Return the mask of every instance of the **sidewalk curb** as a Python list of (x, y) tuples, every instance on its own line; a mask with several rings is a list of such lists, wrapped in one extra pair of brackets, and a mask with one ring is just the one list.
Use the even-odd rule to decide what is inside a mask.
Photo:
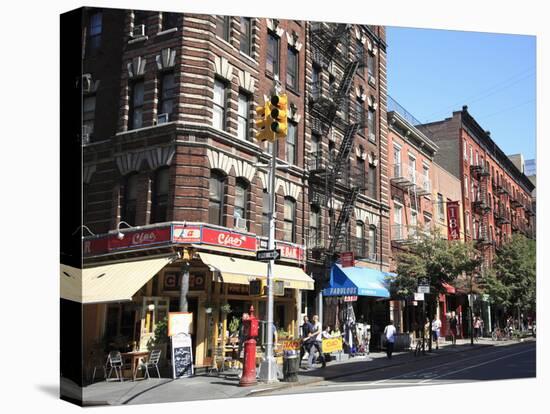
[[(252, 390), (242, 397), (259, 396), (275, 390), (281, 390), (318, 383), (324, 381), (344, 377), (350, 375), (359, 374), (402, 365), (406, 365), (417, 360), (414, 358), (409, 358), (403, 361), (376, 367), (372, 367), (360, 370), (354, 371), (351, 373), (330, 375), (326, 376), (321, 379), (316, 378), (311, 380), (300, 381), (292, 383), (285, 383), (283, 382), (279, 385), (270, 388), (257, 390)], [(468, 352), (491, 346), (490, 344), (478, 344), (477, 346), (470, 348), (466, 348), (462, 351)], [(534, 339), (512, 344), (500, 345), (501, 346), (509, 346), (527, 344), (531, 342), (536, 342)], [(437, 354), (431, 354), (431, 358), (437, 358), (446, 355), (447, 352), (443, 353)]]

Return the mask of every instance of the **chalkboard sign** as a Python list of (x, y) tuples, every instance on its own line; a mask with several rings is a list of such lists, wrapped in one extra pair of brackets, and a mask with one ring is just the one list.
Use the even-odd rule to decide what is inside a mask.
[(193, 362), (191, 337), (189, 334), (181, 333), (171, 337), (172, 351), (173, 378), (176, 379), (193, 376)]

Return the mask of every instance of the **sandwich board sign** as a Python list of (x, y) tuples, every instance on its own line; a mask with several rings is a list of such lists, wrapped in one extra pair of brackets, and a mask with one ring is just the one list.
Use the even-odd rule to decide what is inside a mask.
[(194, 372), (193, 367), (192, 342), (190, 334), (184, 333), (179, 333), (171, 336), (172, 369), (173, 380), (192, 376)]

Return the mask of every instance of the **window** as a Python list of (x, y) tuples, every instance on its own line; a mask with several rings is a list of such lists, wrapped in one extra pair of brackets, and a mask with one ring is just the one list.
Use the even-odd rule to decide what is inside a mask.
[(89, 21), (88, 44), (88, 49), (89, 53), (93, 53), (99, 49), (101, 45), (102, 23), (102, 12), (98, 12), (90, 15)]
[(443, 195), (438, 193), (437, 195), (438, 215), (440, 221), (444, 221), (445, 214), (444, 213), (444, 202)]
[(295, 215), (296, 203), (293, 199), (289, 197), (285, 197), (284, 202), (284, 226), (283, 241), (296, 242), (295, 225)]
[(237, 135), (239, 139), (244, 140), (249, 140), (249, 95), (242, 93), (240, 93), (238, 99), (238, 122)]
[(429, 191), (431, 191), (431, 187), (429, 171), (429, 166), (425, 164), (423, 164), (423, 186), (424, 190)]
[(172, 119), (173, 106), (176, 87), (175, 88), (174, 76), (174, 72), (166, 72), (161, 76), (161, 80), (159, 101), (159, 105), (158, 114), (168, 114), (168, 120)]
[(342, 120), (347, 123), (349, 120), (349, 97), (345, 96), (347, 97), (343, 97), (342, 100), (340, 109), (342, 117)]
[(475, 155), (475, 165), (478, 166), (480, 165), (479, 160), (479, 154), (476, 150)]
[(269, 236), (269, 225), (270, 203), (270, 196), (267, 189), (263, 189), (262, 200), (262, 234), (265, 238)]
[(418, 216), (417, 211), (411, 210), (411, 219), (409, 229), (409, 237), (412, 237), (416, 236), (417, 227), (418, 223)]
[(467, 144), (466, 140), (463, 140), (463, 152), (464, 160), (467, 160), (468, 156), (468, 153)]
[(467, 212), (465, 214), (465, 230), (468, 235), (470, 232), (470, 214), (471, 213)]
[(375, 59), (373, 54), (372, 53), (368, 53), (367, 57), (367, 61), (368, 75), (374, 77), (375, 77)]
[(372, 198), (376, 199), (377, 197), (377, 170), (375, 166), (371, 165), (369, 165), (368, 177), (368, 184), (367, 188), (368, 190), (367, 195)]
[(252, 41), (252, 31), (251, 18), (241, 17), (240, 20), (240, 51), (250, 56), (252, 55), (252, 47), (251, 49)]
[(146, 29), (147, 29), (146, 25), (147, 13), (146, 11), (134, 11), (134, 28), (138, 27), (136, 26), (144, 25), (144, 34), (146, 34)]
[(342, 54), (345, 60), (347, 60), (350, 52), (350, 39), (349, 32), (345, 31), (341, 38), (341, 44)]
[(374, 142), (376, 142), (376, 123), (375, 110), (371, 108), (369, 108), (368, 115), (368, 125), (369, 141)]
[(267, 57), (266, 60), (266, 70), (268, 74), (273, 75), (279, 75), (279, 39), (272, 33), (268, 33)]
[(230, 17), (228, 16), (217, 16), (216, 19), (216, 35), (224, 40), (229, 42), (230, 38)]
[(395, 145), (393, 146), (394, 152), (393, 150), (394, 160), (394, 177), (401, 177), (402, 174), (401, 169), (401, 147)]
[(296, 163), (297, 136), (297, 125), (289, 121), (288, 126), (288, 135), (286, 141), (286, 159), (289, 164), (295, 165)]
[(473, 148), (470, 144), (470, 155), (469, 162), (472, 166), (473, 164), (473, 160), (474, 162), (473, 155)]
[(150, 223), (156, 223), (167, 221), (168, 197), (169, 187), (169, 168), (161, 168), (156, 171), (153, 184), (152, 209)]
[(177, 27), (179, 18), (179, 13), (169, 12), (162, 12), (162, 30), (166, 30)]
[(236, 220), (239, 219), (246, 220), (248, 215), (247, 213), (248, 193), (248, 189), (249, 187), (247, 182), (241, 179), (237, 179), (235, 190), (235, 196), (234, 215), (237, 227), (243, 227), (248, 229), (248, 225), (246, 221), (242, 221), (242, 223), (238, 222), (242, 220)]
[(83, 134), (88, 134), (88, 138), (93, 134), (95, 117), (95, 113), (96, 99), (95, 95), (93, 96), (88, 96), (84, 97), (83, 104)]
[(322, 89), (321, 74), (321, 70), (317, 65), (313, 65), (312, 68), (312, 82), (311, 91), (312, 99), (316, 100), (320, 98)]
[(356, 237), (356, 245), (355, 254), (360, 257), (364, 257), (366, 252), (365, 251), (364, 227), (364, 223), (361, 221), (357, 221), (356, 224), (356, 229), (355, 233)]
[(464, 176), (464, 194), (466, 198), (468, 198), (469, 192), (468, 180), (468, 176)]
[(320, 241), (321, 217), (320, 210), (319, 206), (315, 205), (311, 205), (310, 207), (309, 226), (310, 230), (309, 231), (309, 245), (318, 246)]
[(130, 101), (129, 120), (129, 129), (137, 129), (143, 127), (143, 115), (144, 93), (144, 84), (143, 80), (133, 82), (131, 89)]
[(215, 80), (214, 89), (213, 118), (212, 122), (214, 127), (225, 131), (226, 104), (226, 84), (221, 81), (217, 79)]
[(224, 194), (225, 176), (221, 173), (215, 170), (211, 172), (211, 176), (209, 182), (209, 223), (217, 225), (223, 225), (223, 204)]
[[(359, 61), (361, 64), (364, 58), (364, 46), (362, 42), (358, 39), (356, 39), (355, 57), (357, 61)], [(361, 72), (357, 72), (360, 74), (361, 74)]]
[(401, 240), (403, 237), (402, 230), (402, 205), (397, 203), (398, 202), (394, 201), (394, 217), (393, 234), (392, 238), (397, 240)]
[(367, 246), (368, 258), (372, 260), (376, 260), (377, 251), (376, 240), (376, 227), (372, 225), (370, 227), (369, 225), (368, 235)]
[(424, 214), (424, 230), (427, 232), (431, 232), (431, 220), (432, 222), (431, 216)]
[(358, 130), (359, 134), (364, 135), (365, 132), (364, 127), (364, 112), (365, 114), (364, 106), (364, 102), (358, 99), (355, 102), (356, 121), (359, 125), (359, 129)]
[[(357, 166), (357, 176), (356, 178), (357, 182), (356, 184), (362, 189), (366, 187), (367, 181), (367, 174), (365, 166), (365, 162), (362, 158), (358, 157), (356, 160)], [(360, 151), (364, 151), (362, 147), (360, 145)]]
[(138, 175), (135, 173), (127, 176), (125, 181), (123, 201), (123, 206), (121, 214), (121, 221), (125, 221), (131, 225), (136, 226), (136, 213), (138, 188)]
[(298, 84), (299, 62), (298, 51), (292, 47), (288, 47), (287, 66), (287, 72), (286, 83), (289, 88), (295, 91), (298, 91)]
[(412, 157), (409, 153), (409, 158), (408, 169), (409, 167), (408, 175), (411, 181), (415, 183), (416, 183), (416, 159), (413, 155)]

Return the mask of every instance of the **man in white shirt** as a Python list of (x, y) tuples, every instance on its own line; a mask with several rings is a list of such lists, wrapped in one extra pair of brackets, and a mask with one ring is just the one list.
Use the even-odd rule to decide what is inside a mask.
[(433, 320), (432, 323), (432, 337), (437, 349), (438, 349), (438, 342), (440, 335), (441, 323), (440, 319), (436, 315)]
[(387, 355), (388, 359), (391, 359), (392, 357), (393, 350), (395, 341), (396, 329), (393, 323), (393, 320), (390, 320), (389, 324), (385, 327), (384, 332), (385, 337), (386, 339), (386, 343)]
[(311, 340), (309, 349), (308, 364), (308, 368), (311, 369), (315, 354), (314, 349), (317, 350), (322, 363), (323, 369), (326, 365), (326, 364), (322, 350), (322, 329), (321, 324), (319, 321), (318, 315), (313, 315), (313, 326), (312, 331), (310, 334)]

